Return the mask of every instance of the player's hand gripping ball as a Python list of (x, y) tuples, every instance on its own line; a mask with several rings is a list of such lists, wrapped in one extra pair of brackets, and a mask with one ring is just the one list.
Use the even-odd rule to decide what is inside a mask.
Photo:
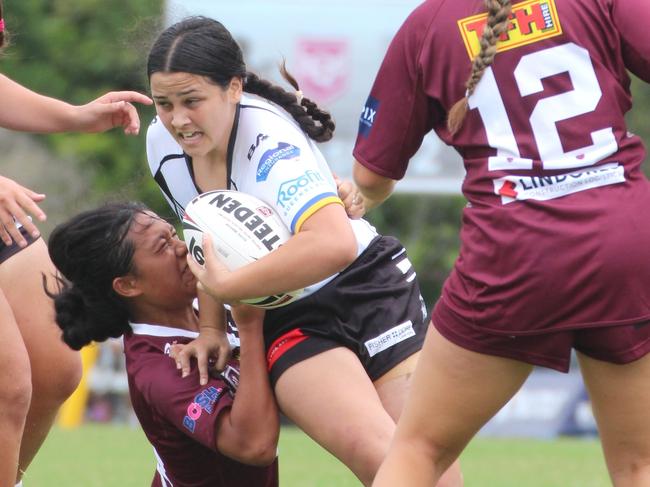
[[(184, 238), (190, 254), (197, 263), (203, 266), (205, 262), (202, 244), (204, 231), (210, 235), (215, 253), (222, 263), (231, 271), (261, 258), (276, 249), (290, 238), (291, 234), (281, 219), (274, 210), (256, 197), (242, 192), (226, 190), (217, 190), (204, 193), (193, 199), (186, 207), (182, 223)], [(295, 300), (303, 291), (297, 290), (288, 293), (251, 299), (242, 300), (243, 303), (266, 309), (270, 309), (286, 305)]]

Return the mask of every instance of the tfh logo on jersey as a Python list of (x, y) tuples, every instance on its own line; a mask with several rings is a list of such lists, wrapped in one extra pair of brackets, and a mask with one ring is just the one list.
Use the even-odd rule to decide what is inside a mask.
[(369, 96), (367, 100), (363, 110), (360, 116), (359, 123), (359, 128), (358, 133), (362, 136), (367, 138), (374, 123), (375, 117), (378, 111), (379, 107), (379, 102), (375, 97)]
[[(530, 0), (513, 5), (510, 17), (511, 21), (505, 33), (501, 36), (497, 45), (497, 52), (508, 50), (562, 34), (562, 30), (554, 0)], [(487, 20), (487, 12), (459, 20), (458, 25), (470, 59), (474, 59), (480, 50), (480, 43)]]
[(277, 147), (264, 152), (259, 161), (256, 174), (256, 181), (261, 182), (266, 180), (269, 173), (275, 164), (281, 160), (295, 159), (300, 157), (300, 148), (284, 142), (279, 142)]
[(185, 417), (183, 419), (183, 426), (191, 432), (194, 433), (196, 427), (196, 423), (202, 415), (204, 411), (209, 414), (213, 413), (215, 404), (223, 392), (223, 388), (216, 388), (211, 386), (195, 396), (194, 401), (188, 405)]

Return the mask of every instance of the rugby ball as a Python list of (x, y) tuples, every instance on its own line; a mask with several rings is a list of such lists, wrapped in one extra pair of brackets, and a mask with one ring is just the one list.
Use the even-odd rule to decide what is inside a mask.
[[(204, 265), (205, 261), (202, 243), (204, 231), (208, 233), (211, 237), (216, 254), (229, 270), (235, 270), (263, 257), (279, 247), (291, 237), (291, 233), (276, 212), (262, 201), (250, 194), (228, 190), (217, 190), (204, 193), (196, 197), (186, 206), (182, 224), (184, 239), (189, 252), (197, 263)], [(245, 300), (241, 302), (258, 307), (268, 309), (276, 308), (291, 303), (302, 294), (302, 289), (288, 293)]]

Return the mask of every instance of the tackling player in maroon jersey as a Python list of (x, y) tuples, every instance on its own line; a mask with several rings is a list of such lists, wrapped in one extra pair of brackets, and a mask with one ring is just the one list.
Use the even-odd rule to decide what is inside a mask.
[(49, 240), (50, 256), (62, 275), (59, 279), (60, 288), (54, 294), (57, 322), (63, 332), (63, 340), (75, 350), (90, 342), (123, 335), (131, 401), (145, 434), (153, 447), (158, 466), (152, 482), (152, 487), (278, 487), (278, 475), (276, 454), (279, 431), (278, 413), (267, 375), (261, 316), (258, 310), (242, 307), (232, 310), (240, 325), (238, 329), (240, 344), (239, 362), (232, 360), (220, 374), (199, 385), (198, 370), (194, 366), (188, 378), (182, 378), (169, 354), (173, 345), (187, 343), (198, 336), (199, 322), (193, 303), (196, 296), (196, 281), (186, 262), (187, 249), (170, 224), (139, 204), (114, 204), (81, 213), (55, 228)]

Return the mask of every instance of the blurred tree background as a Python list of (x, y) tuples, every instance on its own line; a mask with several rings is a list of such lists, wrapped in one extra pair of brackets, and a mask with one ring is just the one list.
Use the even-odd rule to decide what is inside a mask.
[[(163, 0), (113, 0), (109, 2), (96, 0), (4, 0), (4, 7), (7, 29), (10, 35), (10, 45), (0, 62), (1, 72), (35, 91), (77, 104), (84, 104), (110, 90), (133, 90), (148, 93), (145, 68), (146, 56), (150, 43), (162, 25)], [(73, 201), (68, 213), (91, 206), (108, 198), (136, 198), (144, 200), (157, 210), (167, 211), (158, 189), (152, 181), (146, 164), (144, 131), (156, 112), (152, 107), (137, 106), (143, 122), (139, 137), (126, 137), (118, 128), (104, 134), (61, 134), (33, 137), (35, 144), (45, 145), (52, 154), (52, 160), (59, 166), (77, 165), (77, 172), (85, 175), (89, 186), (83, 193), (82, 201)], [(51, 191), (47, 179), (33, 188), (48, 193), (50, 201), (65, 195)], [(29, 163), (22, 163), (23, 168), (27, 170)], [(59, 167), (63, 172), (70, 167)], [(24, 184), (28, 183), (16, 176)]]
[[(81, 105), (109, 90), (135, 90), (148, 93), (145, 64), (148, 47), (162, 25), (163, 0), (4, 0), (5, 16), (12, 44), (0, 61), (0, 72), (37, 91)], [(0, 165), (3, 173), (34, 189), (48, 193), (47, 203), (43, 205), (51, 219), (42, 231), (46, 234), (61, 218), (109, 199), (140, 199), (164, 216), (172, 215), (149, 174), (146, 161), (144, 131), (155, 113), (152, 107), (139, 107), (143, 129), (139, 137), (125, 137), (119, 129), (103, 134), (68, 134), (30, 137), (23, 145), (29, 152), (20, 152), (11, 164), (5, 160), (10, 146), (20, 137), (16, 134), (1, 138), (2, 158)], [(426, 301), (430, 307), (436, 300), (443, 282), (457, 256), (459, 242), (458, 235), (464, 199), (460, 196), (395, 194), (386, 204), (368, 214), (368, 218), (382, 233), (397, 235), (406, 246), (419, 275)], [(634, 79), (633, 88), (635, 107), (629, 114), (630, 129), (650, 142), (650, 120), (645, 111), (650, 105), (650, 87)], [(29, 170), (38, 157), (44, 161), (36, 170)], [(73, 189), (73, 182), (87, 187)]]

